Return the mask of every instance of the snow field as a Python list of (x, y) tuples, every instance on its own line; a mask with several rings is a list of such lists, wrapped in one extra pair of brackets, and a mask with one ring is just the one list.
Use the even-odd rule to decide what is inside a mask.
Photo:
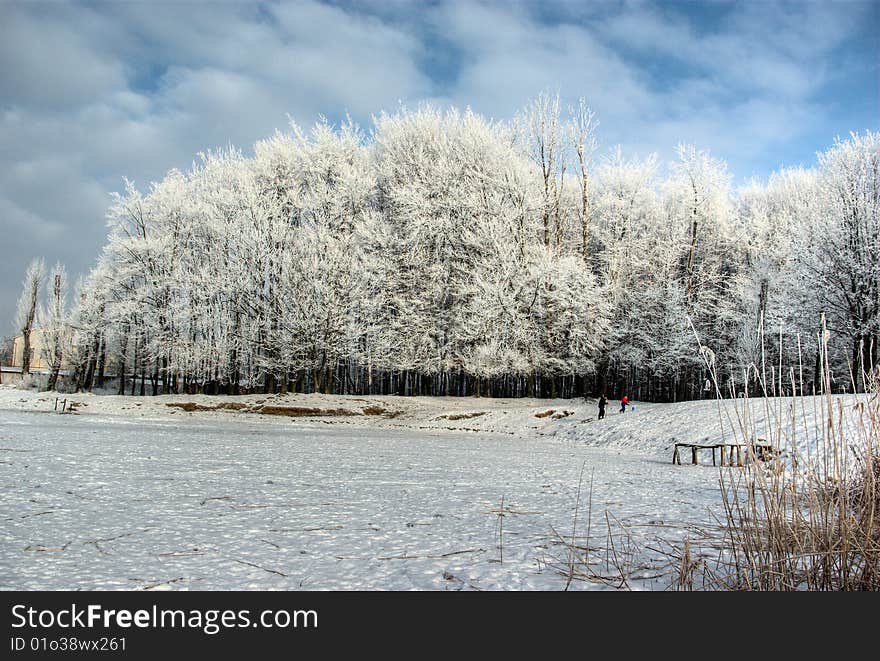
[[(264, 420), (213, 422), (193, 415), (163, 422), (91, 415), (67, 416), (0, 411), (3, 539), (0, 557), (0, 588), (13, 589), (562, 589), (564, 579), (543, 563), (562, 553), (554, 543), (551, 528), (570, 535), (578, 478), (585, 461), (588, 477), (595, 468), (593, 514), (606, 507), (642, 537), (660, 523), (681, 525), (706, 518), (700, 512), (714, 496), (715, 473), (710, 470), (686, 471), (646, 455), (584, 447), (567, 441), (462, 432), (373, 429), (317, 424), (266, 424)], [(498, 529), (502, 497), (504, 501), (503, 532)], [(586, 583), (575, 587), (605, 587)]]
[[(623, 585), (609, 552), (609, 525), (633, 589), (662, 589), (668, 581), (666, 545), (715, 524), (720, 511), (719, 468), (671, 464), (672, 442), (729, 439), (731, 422), (714, 401), (673, 404), (636, 404), (635, 410), (596, 421), (593, 402), (487, 399), (309, 396), (223, 398), (180, 396), (148, 398), (62, 394), (78, 404), (75, 416), (52, 413), (55, 395), (0, 387), (0, 517), (4, 522), (0, 550), (0, 589), (475, 589), (563, 589), (566, 580), (557, 570), (569, 558), (556, 533), (570, 539), (579, 480), (583, 469), (576, 544), (591, 548), (592, 571), (608, 580), (575, 581), (575, 589), (608, 589)], [(229, 401), (332, 409), (380, 406), (393, 414), (294, 418), (226, 410), (187, 412), (166, 404), (192, 402), (207, 406)]]

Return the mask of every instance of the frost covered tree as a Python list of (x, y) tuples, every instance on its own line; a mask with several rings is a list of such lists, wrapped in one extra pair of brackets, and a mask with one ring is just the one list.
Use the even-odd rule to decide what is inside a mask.
[[(5, 337), (0, 337), (0, 365), (7, 364), (12, 364), (14, 344), (14, 337), (7, 336)], [(0, 378), (0, 383), (2, 383), (2, 378)]]
[(679, 272), (681, 241), (678, 225), (667, 223), (658, 189), (658, 169), (656, 157), (651, 156), (643, 160), (627, 160), (618, 148), (607, 156), (596, 171), (593, 201), (600, 270), (607, 280), (607, 295), (612, 310), (606, 347), (600, 370), (597, 390), (625, 391), (636, 397), (674, 399), (679, 372), (693, 363), (696, 358), (692, 333), (688, 327), (684, 285)]
[[(788, 365), (797, 365), (805, 359), (798, 349), (809, 349), (813, 343), (809, 341), (817, 333), (819, 320), (812, 294), (799, 285), (792, 266), (799, 250), (799, 236), (804, 221), (816, 212), (817, 194), (817, 172), (794, 167), (774, 173), (766, 184), (752, 181), (738, 192), (736, 203), (736, 212), (744, 234), (743, 262), (735, 281), (738, 292), (739, 333), (737, 337), (735, 362), (740, 366), (739, 384), (747, 386), (756, 394), (761, 394), (765, 386), (774, 391), (774, 367), (781, 361)], [(750, 368), (752, 377), (747, 379), (744, 369)]]
[(508, 195), (505, 190), (515, 174), (504, 172), (504, 158), (516, 159), (516, 154), (497, 137), (492, 127), (470, 111), (462, 114), (425, 107), (417, 111), (378, 117), (374, 150), (377, 178), (377, 213), (364, 228), (365, 247), (370, 256), (367, 265), (374, 288), (370, 298), (374, 303), (368, 341), (372, 361), (384, 367), (402, 371), (405, 389), (413, 371), (432, 376), (434, 387), (448, 392), (450, 375), (462, 369), (462, 355), (475, 339), (471, 333), (475, 270), (480, 268), (487, 256), (493, 224), (518, 213), (515, 196)]
[(41, 258), (35, 258), (28, 266), (23, 283), (22, 291), (17, 305), (16, 326), (20, 331), (23, 343), (21, 372), (23, 377), (30, 373), (31, 360), (32, 354), (31, 335), (33, 330), (39, 297), (40, 289), (45, 278), (46, 272), (45, 261)]
[(100, 359), (106, 331), (112, 324), (111, 318), (107, 313), (108, 308), (107, 301), (110, 297), (108, 285), (112, 283), (108, 277), (111, 265), (103, 255), (97, 265), (86, 277), (78, 279), (74, 292), (74, 302), (70, 316), (70, 345), (68, 349), (68, 361), (73, 371), (73, 380), (77, 391), (93, 389), (95, 382), (95, 378), (100, 366)]
[[(684, 291), (686, 311), (701, 342), (717, 356), (726, 356), (726, 347), (733, 346), (738, 330), (735, 281), (738, 269), (742, 262), (742, 231), (731, 209), (730, 177), (723, 162), (692, 146), (680, 145), (678, 149), (678, 161), (672, 164), (670, 177), (664, 184), (664, 203), (669, 226), (680, 236), (675, 251), (679, 256), (677, 279)], [(707, 374), (691, 370), (680, 383), (680, 398), (694, 396), (701, 391)]]
[[(541, 198), (540, 209), (542, 233), (542, 241), (545, 246), (558, 245), (562, 242), (564, 230), (563, 184), (567, 164), (564, 121), (560, 115), (560, 95), (543, 92), (528, 104), (521, 114), (515, 120), (520, 140), (526, 154), (538, 166), (541, 184)], [(589, 129), (589, 123), (585, 122), (584, 130)]]
[(592, 155), (597, 149), (597, 138), (596, 133), (598, 125), (594, 112), (590, 109), (585, 100), (580, 98), (577, 106), (569, 109), (570, 118), (567, 125), (569, 142), (574, 153), (575, 169), (578, 187), (578, 192), (576, 204), (577, 216), (580, 228), (580, 249), (583, 260), (588, 263), (591, 255), (590, 236), (590, 194), (592, 174)]
[(878, 348), (880, 341), (880, 133), (869, 131), (863, 134), (852, 134), (848, 140), (837, 140), (832, 148), (819, 155), (816, 186), (817, 198), (813, 212), (802, 216), (797, 227), (797, 247), (793, 282), (798, 285), (799, 295), (812, 302), (813, 322), (818, 325), (819, 314), (826, 314), (829, 331), (838, 339), (831, 344), (836, 350), (837, 374), (853, 372), (856, 387), (865, 387), (860, 381), (862, 374), (870, 374), (880, 359)]
[(62, 264), (58, 263), (53, 268), (49, 278), (49, 284), (52, 290), (48, 294), (46, 303), (37, 310), (37, 325), (40, 330), (42, 342), (41, 351), (43, 359), (50, 370), (46, 388), (49, 391), (55, 390), (59, 374), (69, 341), (69, 331), (66, 304), (67, 280), (66, 270)]
[(286, 208), (287, 219), (293, 228), (282, 256), (281, 268), (284, 293), (281, 297), (279, 328), (282, 349), (279, 356), (285, 372), (294, 372), (284, 377), (299, 387), (309, 377), (315, 389), (330, 392), (336, 379), (343, 388), (354, 366), (345, 362), (357, 358), (365, 330), (365, 322), (359, 304), (365, 291), (362, 248), (355, 238), (355, 231), (364, 221), (374, 189), (374, 181), (360, 130), (349, 121), (336, 132), (325, 122), (319, 122), (308, 136), (297, 130), (295, 134), (295, 161), (289, 178), (297, 194), (289, 199)]
[[(656, 159), (631, 160), (617, 150), (595, 164), (596, 119), (583, 101), (562, 115), (559, 96), (542, 94), (511, 122), (491, 122), (473, 112), (423, 107), (377, 116), (368, 135), (348, 121), (336, 127), (323, 120), (306, 132), (295, 125), (255, 144), (252, 156), (232, 147), (202, 154), (187, 172), (174, 170), (142, 192), (129, 182), (108, 209), (109, 239), (95, 267), (76, 291), (69, 353), (79, 388), (101, 387), (109, 363), (116, 363), (117, 392), (289, 392), (566, 396), (604, 390), (653, 400), (700, 396), (704, 377), (701, 355), (712, 356), (723, 376), (730, 377), (768, 357), (790, 365), (796, 358), (790, 339), (813, 333), (823, 311), (836, 334), (846, 339), (848, 357), (875, 341), (872, 272), (871, 148), (840, 143), (814, 171), (786, 171), (734, 193), (724, 163), (693, 147), (681, 147), (667, 178), (661, 178)], [(849, 289), (805, 287), (809, 274), (827, 279), (848, 273)], [(759, 335), (770, 326), (785, 327), (792, 336), (762, 344)], [(835, 218), (828, 241), (816, 229), (823, 218)]]

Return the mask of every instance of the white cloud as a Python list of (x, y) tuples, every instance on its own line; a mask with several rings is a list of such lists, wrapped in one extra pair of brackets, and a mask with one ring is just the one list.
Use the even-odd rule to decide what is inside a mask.
[(59, 14), (51, 10), (53, 5), (47, 6), (47, 11), (38, 16), (28, 13), (29, 6), (3, 2), (0, 6), (0, 81), (0, 104), (6, 106), (12, 99), (17, 106), (48, 110), (59, 110), (88, 101), (124, 84), (126, 67), (122, 62), (104, 57), (94, 46), (95, 24), (85, 13), (81, 29), (71, 30)]
[(104, 215), (111, 191), (120, 189), (123, 176), (134, 179), (142, 189), (172, 167), (186, 168), (200, 151), (232, 143), (247, 150), (254, 141), (286, 126), (288, 113), (306, 125), (322, 114), (340, 115), (347, 110), (363, 118), (400, 100), (429, 96), (432, 82), (416, 65), (421, 46), (419, 39), (399, 26), (313, 2), (261, 7), (234, 3), (115, 3), (95, 9), (71, 4), (0, 4), (0, 149), (4, 158), (0, 174), (0, 237), (4, 250), (3, 283), (0, 287), (0, 326), (11, 316), (21, 272), (34, 252), (65, 261), (74, 274), (93, 262), (105, 237)]
[(827, 110), (812, 97), (831, 76), (841, 77), (829, 56), (859, 25), (861, 5), (743, 3), (730, 6), (724, 23), (706, 28), (687, 19), (678, 5), (563, 3), (550, 21), (534, 3), (486, 3), (449, 0), (428, 5), (374, 0), (341, 6), (306, 0), (294, 3), (114, 3), (99, 5), (0, 2), (0, 239), (5, 259), (0, 261), (0, 333), (16, 298), (21, 273), (34, 251), (65, 261), (74, 274), (92, 263), (104, 239), (107, 192), (119, 189), (124, 175), (143, 188), (172, 167), (186, 168), (199, 151), (233, 143), (244, 149), (286, 124), (287, 113), (305, 125), (321, 114), (339, 118), (346, 110), (362, 122), (381, 110), (426, 99), (466, 106), (497, 118), (507, 118), (543, 88), (558, 89), (570, 97), (585, 96), (598, 112), (602, 144), (668, 156), (677, 141), (692, 141), (731, 161), (733, 171), (743, 175), (768, 152), (816, 129)]
[[(583, 95), (596, 111), (600, 122), (600, 140), (606, 147), (617, 143), (642, 155), (655, 150), (668, 160), (678, 142), (693, 142), (730, 162), (734, 173), (746, 177), (775, 150), (813, 131), (827, 120), (828, 108), (813, 98), (828, 80), (831, 54), (853, 31), (864, 7), (854, 6), (850, 12), (804, 3), (779, 8), (760, 3), (732, 4), (717, 25), (697, 24), (671, 5), (660, 9), (637, 2), (620, 11), (606, 6), (592, 7), (586, 15), (563, 11), (550, 25), (535, 16), (532, 5), (505, 6), (452, 1), (436, 10), (434, 22), (445, 27), (445, 37), (465, 52), (459, 77), (443, 97), (459, 104), (469, 104), (493, 116), (506, 116), (541, 89), (558, 89), (570, 98)], [(816, 22), (826, 21), (827, 30), (816, 28)]]

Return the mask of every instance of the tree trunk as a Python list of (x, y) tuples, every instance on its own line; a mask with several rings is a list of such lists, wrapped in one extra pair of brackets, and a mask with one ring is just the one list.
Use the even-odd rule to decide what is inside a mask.
[(695, 193), (694, 202), (691, 232), (691, 237), (687, 268), (687, 282), (686, 299), (688, 304), (688, 308), (691, 309), (694, 284), (694, 279), (693, 275), (694, 269), (695, 253), (697, 242), (698, 220), (698, 201)]
[(159, 378), (159, 360), (160, 359), (156, 358), (153, 371), (150, 378), (152, 391), (152, 396), (158, 396)]
[(97, 364), (96, 387), (102, 388), (104, 384), (104, 375), (106, 359), (106, 344), (103, 332), (100, 337), (100, 345)]
[(117, 358), (117, 369), (118, 384), (117, 395), (125, 395), (125, 376), (128, 339), (128, 326), (125, 324), (120, 340), (119, 352)]
[(56, 361), (53, 365), (50, 373), (47, 385), (47, 391), (54, 391), (56, 388), (57, 381), (60, 370), (60, 362)]
[(132, 363), (132, 373), (131, 396), (135, 395), (138, 368), (139, 364), (139, 338), (136, 333), (134, 344), (134, 353)]
[(87, 367), (85, 373), (83, 388), (88, 391), (92, 390), (93, 386), (99, 348), (99, 336), (96, 332), (92, 345), (91, 350), (89, 354)]
[(24, 325), (22, 329), (23, 341), (22, 364), (22, 378), (26, 375), (30, 373), (31, 357), (31, 333), (33, 326), (36, 310), (39, 288), (39, 280), (30, 280), (29, 306)]

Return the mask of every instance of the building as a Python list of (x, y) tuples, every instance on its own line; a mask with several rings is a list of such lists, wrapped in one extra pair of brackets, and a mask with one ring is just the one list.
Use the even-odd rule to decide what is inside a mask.
[[(39, 329), (32, 329), (30, 339), (31, 362), (30, 366), (31, 374), (42, 380), (44, 386), (52, 368), (47, 364), (43, 355), (44, 337), (43, 332)], [(0, 366), (0, 384), (9, 385), (14, 385), (22, 382), (22, 362), (24, 345), (23, 336), (19, 335), (13, 340), (11, 365)], [(70, 375), (68, 356), (63, 354), (61, 368), (59, 372), (59, 377), (66, 377)]]
[[(35, 328), (31, 331), (30, 338), (30, 345), (31, 357), (30, 368), (36, 370), (47, 370), (51, 368), (46, 362), (43, 355), (44, 337), (41, 329)], [(20, 335), (14, 338), (13, 345), (12, 360), (11, 367), (21, 369), (23, 362), (24, 338)], [(62, 369), (66, 369), (68, 366), (67, 356), (62, 356)]]
[[(41, 348), (43, 344), (43, 339), (42, 332), (38, 329), (32, 329), (30, 336), (30, 345), (31, 358), (30, 367), (33, 369), (44, 369), (48, 368), (43, 359)], [(13, 345), (12, 360), (11, 367), (16, 367), (21, 369), (23, 362), (24, 339), (23, 335), (19, 335), (14, 338)]]

